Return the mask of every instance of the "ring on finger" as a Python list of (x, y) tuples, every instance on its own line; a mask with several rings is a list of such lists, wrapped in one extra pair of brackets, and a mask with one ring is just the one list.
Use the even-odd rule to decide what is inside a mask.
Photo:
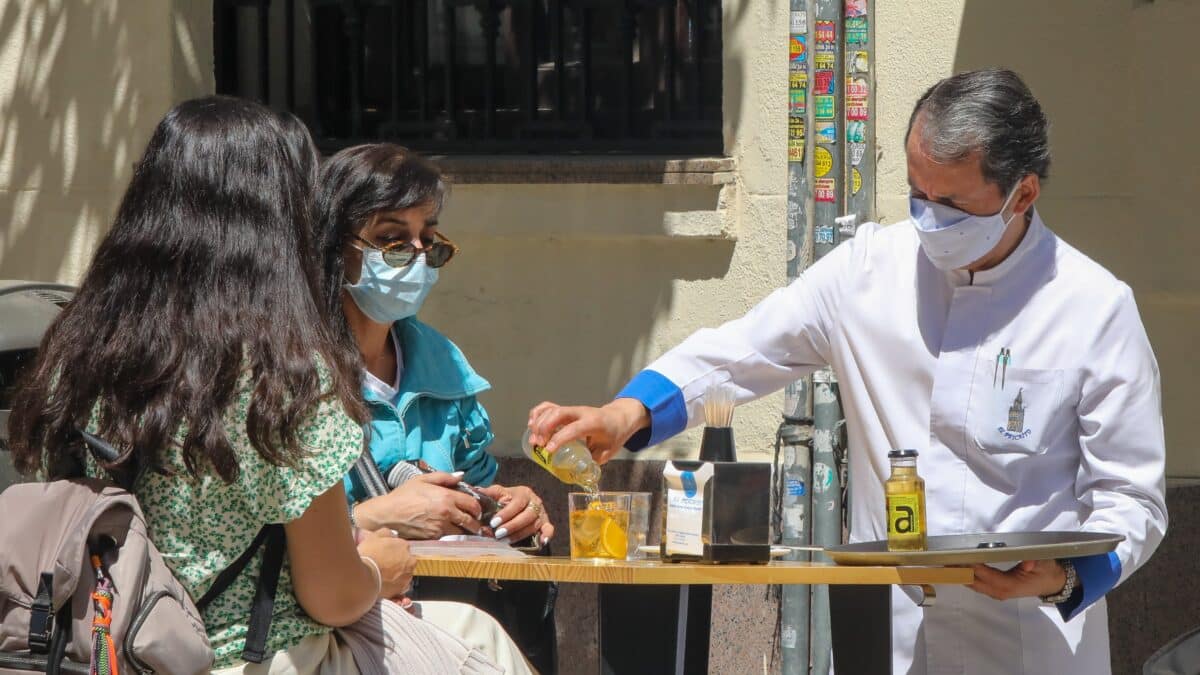
[(535, 514), (540, 516), (543, 512), (543, 505), (535, 501), (530, 501), (525, 508), (533, 510)]

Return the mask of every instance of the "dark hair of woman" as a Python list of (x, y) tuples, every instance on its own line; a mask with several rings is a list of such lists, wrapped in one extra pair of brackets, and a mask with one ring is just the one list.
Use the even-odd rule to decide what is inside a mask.
[[(95, 418), (100, 436), (122, 451), (120, 459), (105, 468), (163, 470), (159, 453), (171, 443), (180, 443), (187, 471), (198, 476), (209, 467), (226, 482), (236, 479), (240, 463), (225, 433), (223, 415), (240, 391), (252, 391), (246, 428), (252, 445), (264, 459), (277, 465), (292, 465), (310, 449), (299, 446), (301, 425), (323, 397), (338, 396), (352, 418), (366, 419), (357, 384), (357, 354), (334, 343), (327, 315), (314, 297), (320, 280), (311, 235), (310, 183), (298, 170), (277, 115), (257, 103), (226, 97), (207, 97), (178, 104), (157, 126), (125, 192), (112, 228), (102, 241), (75, 298), (46, 332), (35, 363), (18, 387), (10, 421), (10, 444), (17, 468), (28, 473), (40, 468), (54, 478), (77, 457), (77, 431)], [(330, 377), (321, 382), (321, 363)]]
[(290, 112), (285, 111), (279, 113), (281, 124), (290, 149), (301, 170), (302, 174), (309, 180), (310, 184), (315, 185), (320, 167), (320, 154), (305, 123), (297, 116)]
[(342, 312), (342, 287), (345, 282), (344, 248), (350, 236), (359, 232), (374, 213), (432, 204), (435, 214), (441, 210), (448, 187), (437, 166), (404, 147), (389, 142), (348, 147), (327, 159), (322, 166), (316, 192), (316, 241), (322, 260), (323, 278), (321, 295), (326, 313), (333, 317), (334, 329), (342, 344), (357, 345)]

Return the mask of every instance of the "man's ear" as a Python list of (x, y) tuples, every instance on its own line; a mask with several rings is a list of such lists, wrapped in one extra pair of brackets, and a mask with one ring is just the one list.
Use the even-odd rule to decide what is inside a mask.
[(1021, 180), (1016, 189), (1016, 195), (1014, 196), (1013, 213), (1022, 214), (1026, 213), (1032, 206), (1040, 195), (1040, 178), (1035, 174), (1029, 174)]

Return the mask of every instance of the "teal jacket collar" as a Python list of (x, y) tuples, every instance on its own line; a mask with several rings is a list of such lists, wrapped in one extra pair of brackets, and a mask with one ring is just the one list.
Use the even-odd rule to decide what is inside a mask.
[[(403, 370), (396, 407), (402, 410), (415, 398), (425, 396), (447, 400), (453, 400), (476, 395), (491, 388), (490, 383), (479, 375), (471, 366), (460, 349), (450, 340), (434, 328), (414, 318), (397, 321), (392, 328), (402, 348)], [(364, 389), (364, 394), (369, 402), (378, 402), (368, 390)]]

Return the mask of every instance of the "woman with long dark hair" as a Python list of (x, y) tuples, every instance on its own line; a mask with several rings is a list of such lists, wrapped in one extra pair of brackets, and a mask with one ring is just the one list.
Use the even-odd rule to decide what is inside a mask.
[[(101, 243), (78, 293), (46, 334), (36, 363), (17, 391), (10, 427), (10, 445), (18, 468), (55, 479), (81, 460), (77, 430), (87, 428), (122, 451), (109, 467), (86, 460), (89, 475), (116, 472), (134, 476), (133, 490), (143, 507), (152, 537), (172, 570), (192, 595), (199, 598), (267, 523), (284, 523), (287, 547), (266, 648), (275, 655), (252, 672), (356, 672), (355, 661), (332, 628), (354, 623), (386, 599), (403, 595), (415, 564), (404, 541), (382, 532), (355, 543), (341, 478), (362, 452), (365, 412), (357, 388), (356, 353), (331, 335), (329, 316), (316, 300), (319, 275), (311, 239), (311, 203), (305, 171), (292, 153), (278, 117), (258, 104), (220, 96), (182, 102), (157, 126), (120, 205), (112, 229)], [(245, 572), (204, 611), (206, 629), (216, 654), (215, 667), (239, 669), (255, 585), (254, 574)], [(415, 655), (408, 672), (495, 672), (491, 664), (464, 644)], [(409, 617), (435, 644), (445, 644), (444, 632)]]

